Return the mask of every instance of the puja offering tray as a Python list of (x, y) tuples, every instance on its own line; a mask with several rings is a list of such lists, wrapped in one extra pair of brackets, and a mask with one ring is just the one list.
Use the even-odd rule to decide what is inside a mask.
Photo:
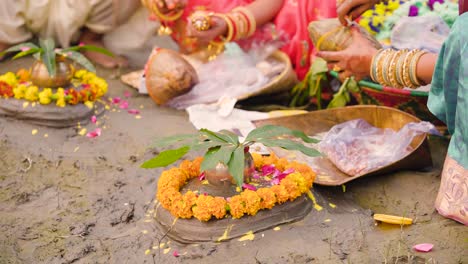
[[(334, 126), (352, 120), (361, 119), (378, 128), (388, 128), (398, 131), (407, 124), (413, 122), (422, 122), (418, 118), (409, 114), (393, 108), (380, 106), (362, 105), (316, 111), (299, 115), (282, 117), (264, 120), (253, 121), (257, 127), (270, 124), (283, 126), (293, 129), (300, 129), (310, 136), (314, 136), (328, 131)], [(411, 149), (403, 158), (385, 166), (370, 171), (364, 174), (352, 176), (346, 174), (340, 170), (326, 157), (320, 157), (318, 163), (315, 159), (314, 166), (311, 165), (311, 159), (299, 153), (287, 151), (281, 149), (273, 148), (273, 152), (280, 157), (285, 157), (289, 160), (295, 160), (302, 163), (309, 164), (317, 173), (314, 183), (316, 184), (330, 186), (338, 186), (358, 178), (366, 176), (372, 176), (384, 174), (400, 170), (415, 170), (425, 168), (432, 165), (432, 161), (426, 134), (422, 134), (414, 138), (410, 145)]]

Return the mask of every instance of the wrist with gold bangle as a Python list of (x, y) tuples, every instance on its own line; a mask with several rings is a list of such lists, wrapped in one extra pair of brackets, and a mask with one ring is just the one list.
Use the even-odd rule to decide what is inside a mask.
[(375, 82), (379, 82), (377, 80), (376, 70), (377, 72), (377, 63), (379, 59), (379, 58), (384, 50), (385, 49), (381, 49), (377, 51), (377, 52), (373, 57), (371, 62), (370, 75), (371, 79)]
[(418, 51), (414, 56), (412, 59), (410, 66), (410, 79), (414, 86), (414, 87), (418, 87), (422, 85), (421, 84), (418, 79), (417, 74), (417, 65), (420, 59), (426, 52), (424, 51)]
[(248, 31), (246, 36), (244, 37), (249, 37), (253, 35), (255, 33), (256, 29), (256, 21), (254, 16), (250, 10), (245, 7), (241, 6), (233, 9), (232, 12), (238, 12), (242, 14), (245, 18), (249, 26), (249, 31)]
[(391, 54), (391, 49), (385, 49), (381, 54), (376, 62), (376, 79), (377, 83), (382, 84), (384, 84), (383, 71), (383, 69), (385, 57), (387, 57), (390, 52)]

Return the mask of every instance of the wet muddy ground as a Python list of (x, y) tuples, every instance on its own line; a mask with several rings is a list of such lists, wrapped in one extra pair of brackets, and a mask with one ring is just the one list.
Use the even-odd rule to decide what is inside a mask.
[[(447, 145), (444, 139), (432, 138), (430, 142), (435, 167), (422, 172), (408, 171), (357, 180), (343, 187), (334, 188), (314, 186), (313, 192), (323, 210), (314, 210), (301, 221), (257, 233), (252, 240), (241, 241), (234, 239), (226, 242), (183, 245), (170, 240), (159, 231), (152, 216), (156, 186), (160, 170), (146, 170), (138, 168), (141, 163), (153, 155), (148, 147), (154, 138), (182, 132), (195, 131), (184, 112), (158, 107), (147, 97), (138, 94), (115, 79), (118, 73), (100, 70), (100, 74), (110, 79), (110, 97), (123, 97), (124, 91), (131, 91), (130, 107), (141, 110), (140, 119), (114, 106), (97, 119), (102, 130), (102, 136), (92, 139), (79, 135), (80, 128), (52, 129), (33, 125), (7, 118), (0, 118), (0, 263), (468, 263), (468, 231), (466, 227), (438, 215), (433, 208), (440, 180), (440, 173)], [(372, 213), (404, 215), (415, 219), (415, 223), (408, 227), (374, 224)], [(435, 248), (429, 253), (416, 253), (410, 247), (420, 243), (433, 243)], [(16, 69), (27, 61), (0, 63), (0, 72)], [(90, 131), (96, 128), (95, 124), (81, 125)]]

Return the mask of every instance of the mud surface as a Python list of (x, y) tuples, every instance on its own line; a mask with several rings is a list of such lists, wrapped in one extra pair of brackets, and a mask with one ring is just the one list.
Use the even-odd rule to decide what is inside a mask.
[[(115, 105), (97, 120), (103, 130), (101, 136), (93, 139), (78, 135), (79, 128), (52, 129), (0, 117), (0, 263), (468, 263), (467, 248), (468, 231), (466, 227), (438, 215), (433, 208), (440, 180), (440, 173), (447, 145), (445, 140), (435, 138), (430, 141), (435, 167), (423, 172), (404, 171), (388, 175), (359, 179), (343, 187), (314, 187), (313, 191), (319, 205), (304, 220), (257, 233), (253, 239), (241, 241), (234, 239), (226, 242), (183, 245), (169, 240), (156, 226), (153, 218), (155, 189), (160, 170), (143, 170), (138, 166), (154, 154), (147, 148), (154, 138), (175, 133), (195, 131), (184, 112), (158, 107), (147, 97), (138, 95), (118, 81), (116, 73), (99, 70), (99, 74), (107, 77), (110, 83), (110, 97), (123, 97), (124, 91), (131, 91), (130, 107), (141, 110), (140, 119)], [(414, 218), (416, 223), (407, 227), (374, 224), (371, 213), (402, 215)], [(417, 243), (431, 243), (435, 245), (431, 253), (416, 253), (410, 248)], [(0, 72), (17, 69), (19, 65), (29, 62), (22, 60), (0, 64)], [(97, 125), (89, 123), (86, 127), (91, 132)]]

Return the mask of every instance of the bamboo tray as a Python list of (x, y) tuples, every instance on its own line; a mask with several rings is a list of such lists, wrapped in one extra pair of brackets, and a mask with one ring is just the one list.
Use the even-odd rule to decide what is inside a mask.
[[(311, 136), (326, 132), (332, 127), (337, 124), (356, 119), (361, 118), (365, 120), (375, 127), (384, 128), (390, 128), (397, 131), (409, 122), (420, 122), (421, 120), (414, 116), (391, 107), (367, 105), (360, 105), (347, 107), (330, 109), (310, 112), (305, 114), (254, 121), (254, 123), (257, 127), (269, 124), (276, 125), (281, 125), (293, 129), (301, 130)], [(362, 175), (350, 176), (342, 172), (325, 157), (321, 157), (319, 162), (314, 162), (317, 172), (317, 176), (314, 183), (321, 185), (334, 186), (338, 186), (361, 177), (379, 175), (401, 170), (415, 170), (425, 168), (432, 165), (432, 161), (426, 135), (421, 135), (414, 138), (411, 144), (413, 150), (403, 158), (393, 163)], [(299, 162), (311, 164), (311, 158), (297, 152), (294, 153), (277, 148), (271, 149), (278, 157), (285, 157), (291, 160), (295, 160)]]

